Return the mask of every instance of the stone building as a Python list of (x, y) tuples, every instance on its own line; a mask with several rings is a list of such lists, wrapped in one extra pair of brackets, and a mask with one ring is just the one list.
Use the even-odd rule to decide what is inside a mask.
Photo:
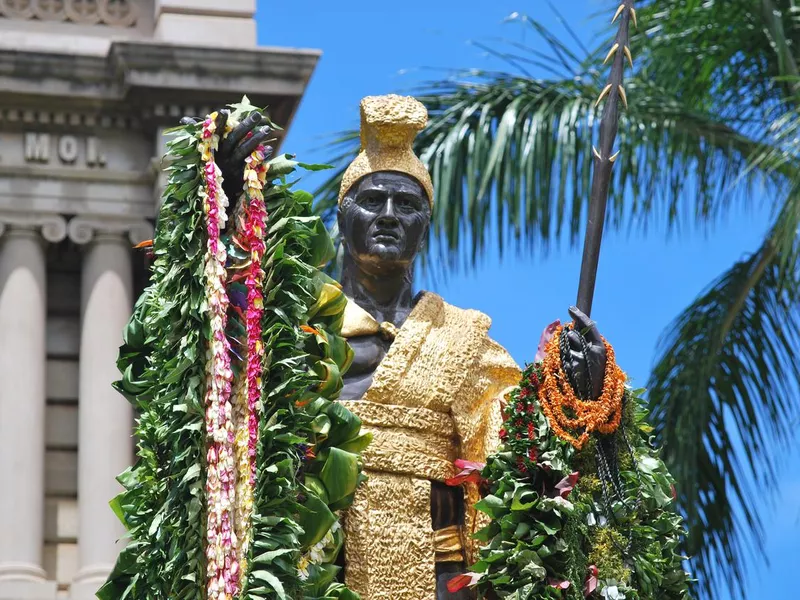
[(288, 127), (318, 59), (319, 52), (256, 46), (255, 0), (0, 0), (0, 455), (0, 600), (92, 598), (114, 563), (122, 530), (107, 503), (120, 489), (113, 478), (133, 460), (132, 409), (109, 385), (116, 378), (115, 357), (133, 300), (145, 284), (144, 260), (131, 246), (151, 236), (160, 188), (159, 161), (164, 148), (163, 130), (184, 115), (201, 115), (247, 94), (255, 105), (269, 106), (272, 120)]

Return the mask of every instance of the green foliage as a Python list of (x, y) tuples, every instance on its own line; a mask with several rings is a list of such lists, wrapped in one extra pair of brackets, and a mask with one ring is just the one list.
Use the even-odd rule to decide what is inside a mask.
[(152, 284), (138, 300), (125, 332), (118, 363), (123, 378), (114, 385), (133, 405), (139, 415), (136, 429), (137, 463), (117, 478), (125, 489), (111, 504), (125, 526), (129, 540), (106, 583), (97, 594), (103, 600), (128, 598), (155, 600), (198, 600), (204, 597), (205, 488), (201, 473), (205, 459), (205, 431), (204, 418), (206, 313), (203, 266), (206, 237), (201, 200), (196, 193), (201, 183), (195, 132), (188, 128), (177, 130), (168, 147), (172, 161), (160, 211), (153, 248)]
[(510, 394), (501, 435), (503, 442), (497, 453), (490, 456), (482, 473), (488, 493), (475, 507), (491, 517), (491, 523), (475, 535), (484, 543), (473, 571), (481, 574), (477, 587), (483, 598), (492, 593), (502, 598), (529, 599), (584, 599), (584, 586), (592, 568), (597, 567), (599, 584), (587, 597), (617, 596), (631, 600), (688, 600), (689, 577), (683, 570), (678, 548), (683, 531), (682, 519), (672, 507), (672, 478), (649, 442), (650, 427), (645, 423), (645, 412), (637, 395), (629, 392), (620, 430), (614, 436), (625, 450), (629, 441), (636, 464), (619, 465), (624, 489), (624, 504), (618, 499), (607, 501), (597, 474), (593, 444), (578, 451), (553, 433), (536, 397), (541, 374), (539, 365), (528, 367), (519, 388)]
[(610, 527), (597, 528), (593, 533), (589, 543), (591, 550), (588, 557), (588, 563), (596, 565), (603, 578), (616, 580), (626, 584), (630, 584), (631, 570), (625, 567), (623, 555), (618, 549), (625, 547), (627, 540), (620, 532)]
[(339, 519), (334, 511), (346, 507), (362, 477), (358, 453), (341, 450), (338, 445), (351, 444), (360, 436), (360, 419), (333, 401), (342, 387), (342, 375), (352, 361), (352, 351), (339, 334), (344, 306), (342, 292), (317, 269), (331, 258), (332, 242), (319, 218), (312, 215), (310, 197), (306, 192), (293, 190), (294, 183), (291, 179), (299, 165), (286, 154), (270, 161), (268, 174), (272, 180), (264, 195), (268, 214), (265, 259), (264, 315), (262, 319), (262, 339), (267, 350), (266, 371), (262, 392), (252, 546), (248, 577), (241, 596), (254, 599), (293, 598), (298, 596), (348, 598), (351, 593), (335, 581), (337, 547), (324, 564), (316, 565), (307, 581), (301, 578), (297, 567), (303, 553), (319, 542)]
[[(371, 438), (360, 433), (360, 420), (334, 401), (342, 385), (342, 376), (352, 361), (352, 351), (340, 335), (344, 298), (339, 288), (317, 269), (332, 257), (332, 242), (319, 218), (312, 215), (310, 194), (292, 189), (295, 182), (287, 180), (299, 166), (286, 155), (270, 161), (265, 198), (268, 215), (265, 243), (262, 336), (266, 354), (260, 406), (252, 532), (243, 597), (258, 600), (293, 598), (355, 600), (359, 597), (334, 580), (338, 569), (333, 563), (342, 544), (337, 512), (349, 505), (362, 478), (359, 454)], [(169, 146), (170, 174), (159, 217), (150, 285), (139, 300), (126, 330), (118, 364), (124, 378), (115, 385), (138, 410), (138, 462), (119, 477), (126, 490), (111, 503), (132, 538), (99, 595), (102, 600), (143, 599), (203, 599), (205, 595), (205, 434), (204, 407), (206, 344), (209, 328), (205, 298), (204, 256), (207, 239), (201, 197), (200, 157), (196, 147), (199, 124), (177, 129)], [(335, 543), (303, 579), (297, 565), (304, 553), (336, 529)], [(249, 258), (238, 246), (233, 230), (222, 234), (230, 255), (230, 276)], [(241, 347), (245, 330), (241, 311), (231, 310), (228, 333)], [(253, 109), (244, 99), (234, 114), (240, 118)], [(241, 284), (231, 279), (228, 292), (242, 293)], [(239, 377), (244, 376), (242, 366), (234, 361)]]

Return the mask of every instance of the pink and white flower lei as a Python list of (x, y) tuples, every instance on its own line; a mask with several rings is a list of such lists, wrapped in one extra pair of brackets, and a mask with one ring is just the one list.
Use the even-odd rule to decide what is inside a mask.
[(262, 191), (266, 180), (265, 150), (260, 146), (245, 160), (244, 183), (244, 212), (243, 245), (250, 253), (250, 260), (245, 272), (245, 281), (247, 292), (247, 306), (245, 314), (246, 337), (245, 376), (236, 381), (235, 394), (236, 431), (235, 446), (237, 469), (236, 489), (237, 497), (235, 530), (237, 534), (237, 554), (240, 566), (240, 577), (244, 578), (247, 567), (247, 555), (252, 535), (251, 523), (256, 479), (256, 456), (258, 437), (259, 405), (262, 383), (264, 349), (261, 337), (261, 321), (263, 313), (263, 299), (262, 292), (264, 273), (261, 264), (265, 249), (264, 239), (267, 215)]
[(265, 161), (265, 148), (261, 145), (245, 160), (244, 183), (244, 191), (247, 201), (245, 209), (245, 243), (250, 253), (250, 261), (246, 278), (247, 298), (246, 325), (248, 349), (247, 358), (247, 371), (249, 451), (250, 463), (250, 482), (254, 488), (256, 481), (256, 454), (258, 439), (258, 404), (261, 396), (264, 355), (264, 349), (261, 337), (261, 324), (263, 313), (263, 301), (262, 290), (265, 273), (262, 268), (262, 261), (265, 250), (265, 232), (267, 216), (263, 193), (268, 167)]
[(229, 302), (225, 286), (227, 253), (219, 234), (227, 220), (226, 209), (229, 203), (223, 191), (221, 172), (214, 159), (213, 150), (217, 149), (220, 137), (216, 132), (215, 112), (204, 121), (199, 146), (203, 161), (204, 189), (201, 193), (206, 219), (208, 238), (205, 262), (206, 298), (210, 320), (211, 337), (207, 354), (206, 424), (208, 442), (206, 487), (207, 499), (207, 581), (207, 597), (212, 600), (231, 600), (239, 592), (239, 566), (236, 554), (236, 538), (234, 530), (235, 485), (234, 436), (231, 399), (233, 373), (231, 368), (230, 345), (226, 335), (227, 313)]
[(252, 539), (252, 529), (251, 522), (253, 510), (254, 490), (250, 480), (249, 436), (248, 425), (249, 420), (247, 382), (246, 374), (242, 374), (235, 380), (233, 394), (234, 415), (236, 432), (235, 437), (236, 489), (235, 524), (234, 530), (236, 534), (236, 553), (239, 565), (239, 572), (240, 586), (244, 583), (248, 568), (247, 556)]

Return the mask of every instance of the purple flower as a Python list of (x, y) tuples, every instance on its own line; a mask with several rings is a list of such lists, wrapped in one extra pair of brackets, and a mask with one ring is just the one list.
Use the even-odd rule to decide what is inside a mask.
[(244, 310), (247, 306), (247, 294), (243, 291), (233, 288), (228, 290), (228, 293), (231, 304), (240, 308)]
[(545, 356), (546, 346), (553, 336), (556, 330), (561, 324), (560, 320), (557, 320), (547, 326), (542, 332), (535, 357), (534, 361), (538, 362), (543, 360)]

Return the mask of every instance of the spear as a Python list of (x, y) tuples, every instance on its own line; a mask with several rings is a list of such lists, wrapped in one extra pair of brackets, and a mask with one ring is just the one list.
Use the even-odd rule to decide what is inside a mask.
[(637, 26), (634, 0), (622, 0), (611, 22), (620, 19), (619, 27), (613, 44), (605, 59), (604, 64), (611, 60), (612, 64), (607, 84), (602, 90), (595, 103), (595, 108), (605, 99), (600, 125), (599, 150), (593, 146), (594, 166), (587, 224), (580, 275), (577, 303), (577, 307), (588, 316), (591, 312), (601, 245), (609, 187), (613, 166), (620, 152), (612, 154), (614, 143), (617, 136), (620, 104), (627, 109), (627, 98), (623, 83), (623, 77), (626, 60), (633, 67), (632, 57), (629, 45), (629, 26), (631, 21)]

